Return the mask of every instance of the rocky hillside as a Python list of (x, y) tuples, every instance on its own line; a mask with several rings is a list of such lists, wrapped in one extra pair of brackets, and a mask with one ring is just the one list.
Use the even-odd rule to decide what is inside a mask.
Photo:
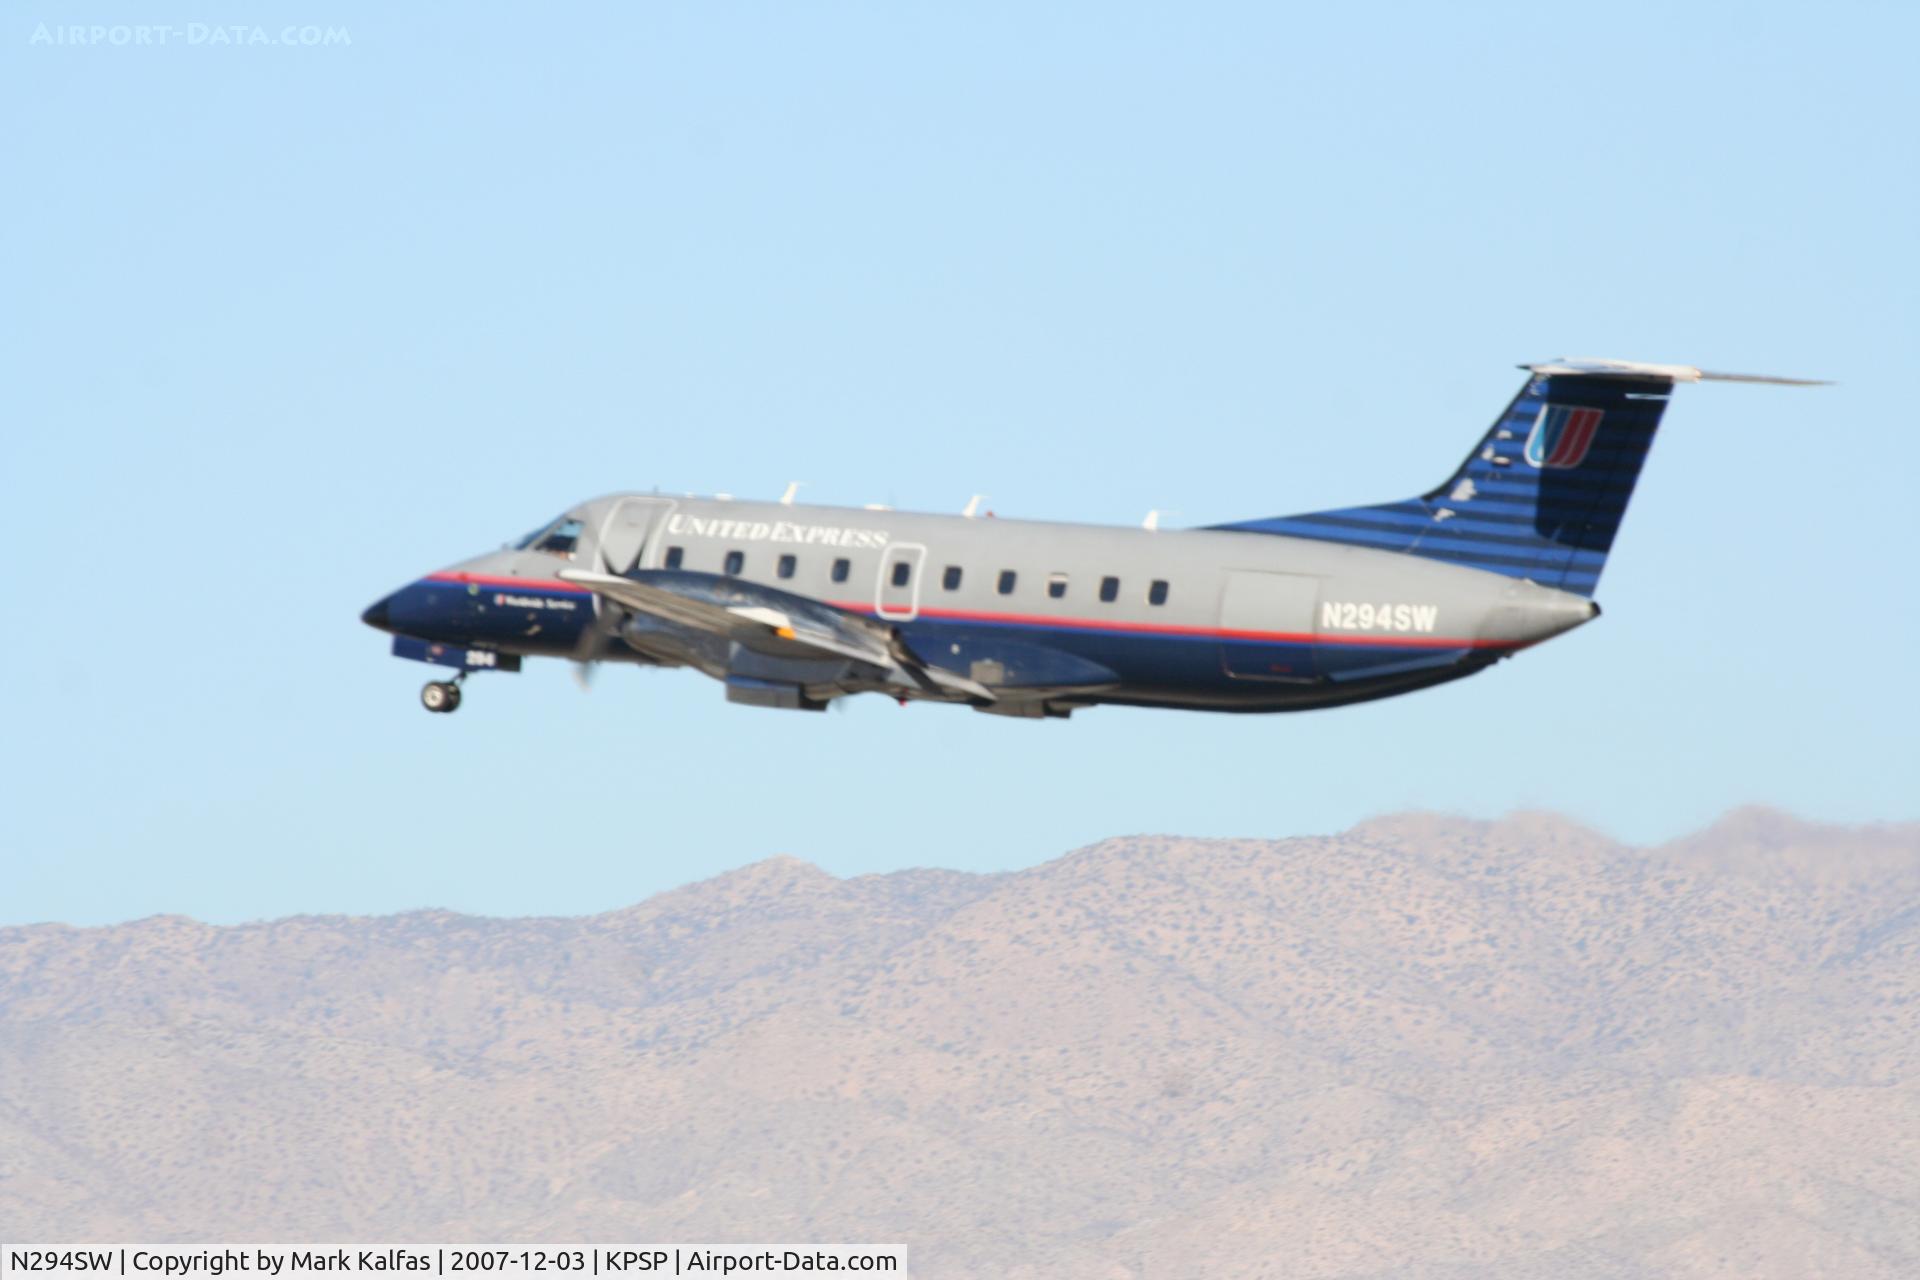
[(1835, 829), (1745, 810), (1694, 837), (1660, 848), (1627, 848), (1551, 815), (1484, 823), (1418, 814), (1380, 820), (1338, 836), (1275, 841), (1120, 838), (1001, 877), (918, 871), (841, 881), (797, 860), (774, 859), (596, 918), (494, 920), (431, 912), (377, 919), (304, 917), (226, 929), (165, 917), (104, 929), (0, 929), (0, 1239), (910, 1241), (918, 1276), (1909, 1277), (1920, 1275), (1920, 825)]

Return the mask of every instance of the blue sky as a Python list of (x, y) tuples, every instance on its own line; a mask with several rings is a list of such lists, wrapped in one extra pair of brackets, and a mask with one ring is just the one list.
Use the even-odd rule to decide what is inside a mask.
[[(242, 6), (227, 14), (131, 4), (20, 4), (0, 28), (5, 170), (0, 525), (7, 536), (0, 683), (0, 921), (99, 922), (170, 911), (216, 920), (434, 905), (496, 914), (599, 911), (775, 853), (850, 874), (919, 865), (1015, 868), (1116, 833), (1297, 835), (1413, 805), (1483, 814), (1550, 806), (1633, 840), (1668, 839), (1749, 801), (1842, 821), (1917, 817), (1912, 367), (1920, 342), (1914, 9), (1904, 6), (1046, 6)], [(581, 497), (631, 487), (773, 496), (796, 478), (810, 500), (956, 511), (977, 491), (1003, 516), (1192, 524), (1399, 498), (1443, 479), (1519, 385), (1514, 363), (1570, 353), (1838, 379), (1818, 391), (1704, 385), (1679, 391), (1600, 589), (1604, 620), (1460, 685), (1344, 711), (1251, 718), (1107, 709), (1040, 725), (868, 698), (826, 717), (731, 707), (698, 675), (610, 669), (583, 695), (560, 663), (473, 681), (458, 716), (426, 716), (414, 700), (427, 669), (393, 659), (357, 612), (402, 581), (520, 534)], [(345, 45), (216, 44), (190, 22), (342, 28)], [(47, 43), (39, 25), (170, 24), (168, 44)]]

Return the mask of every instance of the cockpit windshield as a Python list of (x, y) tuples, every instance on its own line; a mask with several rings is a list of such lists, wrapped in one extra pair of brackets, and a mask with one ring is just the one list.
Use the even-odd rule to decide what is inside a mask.
[(534, 550), (565, 557), (573, 555), (583, 528), (581, 521), (570, 517), (562, 517), (528, 535), (515, 545), (517, 550)]

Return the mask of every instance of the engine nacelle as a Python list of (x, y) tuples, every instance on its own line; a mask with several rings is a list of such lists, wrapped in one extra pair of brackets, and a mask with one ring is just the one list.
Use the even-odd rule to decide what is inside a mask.
[(776, 709), (824, 711), (828, 703), (808, 698), (800, 685), (729, 674), (725, 681), (727, 702)]

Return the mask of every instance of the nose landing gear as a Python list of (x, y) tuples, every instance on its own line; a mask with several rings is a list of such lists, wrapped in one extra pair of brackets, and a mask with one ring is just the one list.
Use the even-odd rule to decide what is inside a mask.
[(461, 701), (461, 683), (465, 678), (464, 673), (451, 681), (433, 681), (424, 685), (420, 694), (421, 703), (427, 711), (435, 713), (450, 713), (458, 709)]

